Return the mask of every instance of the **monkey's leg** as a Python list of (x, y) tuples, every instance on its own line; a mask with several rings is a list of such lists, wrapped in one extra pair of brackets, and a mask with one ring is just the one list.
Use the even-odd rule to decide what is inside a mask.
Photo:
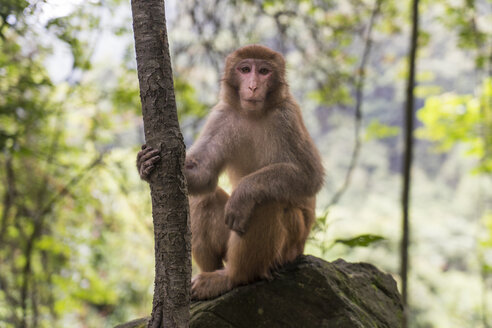
[(270, 278), (272, 269), (287, 262), (294, 260), (303, 251), (299, 246), (299, 241), (303, 239), (305, 234), (305, 224), (301, 209), (286, 207), (279, 203), (269, 203), (257, 207), (254, 211), (250, 226), (244, 235), (240, 236), (232, 231), (229, 238), (227, 254), (227, 263), (225, 269), (212, 272), (205, 272), (198, 275), (192, 281), (192, 297), (198, 299), (213, 298), (239, 285), (246, 284), (259, 278)]
[(229, 197), (227, 193), (218, 187), (215, 192), (203, 195), (190, 197), (190, 209), (192, 240), (192, 254), (195, 261), (200, 268), (202, 272), (211, 272), (223, 268), (223, 260), (226, 254), (227, 244), (229, 238), (230, 232), (224, 221), (224, 207)]
[(287, 228), (289, 231), (289, 241), (285, 249), (289, 254), (285, 255), (285, 258), (289, 261), (304, 253), (304, 247), (312, 227), (316, 219), (315, 209), (316, 205), (316, 201), (315, 197), (309, 197), (300, 202), (297, 208), (290, 208), (293, 214), (302, 216), (302, 220), (303, 224), (299, 224), (299, 220), (295, 219), (287, 220)]

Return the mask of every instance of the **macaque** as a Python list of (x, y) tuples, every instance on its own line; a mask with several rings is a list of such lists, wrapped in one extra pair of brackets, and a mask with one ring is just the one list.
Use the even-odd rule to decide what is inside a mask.
[[(290, 92), (285, 77), (285, 62), (282, 55), (264, 46), (252, 45), (240, 48), (227, 57), (218, 104), (213, 108), (200, 135), (186, 155), (184, 170), (188, 185), (190, 201), (193, 258), (202, 271), (192, 279), (192, 299), (207, 299), (216, 297), (237, 286), (249, 283), (257, 279), (271, 278), (272, 271), (302, 254), (306, 240), (315, 219), (315, 196), (323, 185), (324, 173), (319, 153), (305, 127), (299, 107)], [(147, 180), (159, 158), (159, 151), (143, 145), (137, 157), (137, 168), (142, 179)], [(218, 186), (218, 178), (223, 172), (227, 174), (232, 185), (232, 191), (230, 195)]]

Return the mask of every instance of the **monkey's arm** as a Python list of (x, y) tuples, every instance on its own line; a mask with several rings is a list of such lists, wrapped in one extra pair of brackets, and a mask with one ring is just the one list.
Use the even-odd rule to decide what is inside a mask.
[(254, 206), (265, 201), (277, 201), (295, 203), (301, 199), (315, 195), (320, 189), (323, 183), (323, 171), (321, 163), (312, 163), (309, 165), (302, 166), (291, 163), (277, 163), (265, 167), (243, 178), (236, 189), (232, 194), (226, 206), (226, 224), (240, 235), (245, 233), (248, 227), (249, 220)]
[(211, 192), (216, 189), (218, 178), (225, 165), (227, 150), (229, 147), (226, 136), (229, 132), (227, 130), (227, 117), (224, 117), (223, 113), (219, 111), (212, 112), (201, 134), (186, 155), (185, 166), (185, 174), (188, 184), (188, 189), (191, 194), (197, 194)]

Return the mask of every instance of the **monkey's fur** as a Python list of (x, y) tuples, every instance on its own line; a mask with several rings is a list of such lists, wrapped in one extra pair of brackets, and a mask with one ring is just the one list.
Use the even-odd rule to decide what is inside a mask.
[[(304, 124), (299, 107), (291, 95), (285, 79), (285, 62), (281, 54), (259, 45), (250, 45), (237, 50), (227, 57), (224, 74), (221, 84), (220, 101), (212, 110), (200, 136), (186, 155), (185, 170), (190, 195), (192, 242), (192, 254), (202, 272), (192, 279), (192, 297), (196, 299), (213, 298), (239, 285), (248, 283), (259, 278), (269, 278), (273, 269), (282, 264), (292, 261), (303, 252), (305, 243), (315, 218), (315, 196), (323, 184), (323, 169), (320, 156)], [(158, 152), (144, 146), (137, 159), (137, 165), (142, 178), (146, 179), (153, 168), (153, 163), (159, 159)], [(223, 172), (227, 173), (233, 188), (230, 196), (217, 185), (219, 175)]]

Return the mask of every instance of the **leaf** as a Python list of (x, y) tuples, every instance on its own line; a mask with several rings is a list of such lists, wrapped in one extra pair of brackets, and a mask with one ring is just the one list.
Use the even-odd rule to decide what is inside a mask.
[(201, 102), (197, 98), (196, 91), (191, 84), (190, 84), (183, 79), (178, 77), (174, 78), (174, 85), (175, 89), (177, 106), (178, 110), (178, 115), (180, 118), (184, 116), (204, 117), (207, 112), (207, 106)]
[(322, 223), (324, 225), (326, 224), (329, 213), (330, 212), (329, 209), (326, 209), (321, 215), (316, 218), (316, 221)]
[(372, 120), (368, 126), (367, 125), (365, 136), (365, 140), (367, 141), (375, 139), (382, 139), (394, 137), (398, 136), (400, 132), (400, 128), (398, 126), (394, 126), (383, 124), (376, 120)]
[(372, 244), (387, 239), (383, 237), (378, 235), (366, 234), (362, 234), (364, 235), (360, 235), (353, 238), (345, 239), (337, 239), (334, 243), (339, 243), (347, 246), (352, 248), (355, 247), (367, 247)]
[(487, 264), (483, 264), (482, 267), (482, 272), (486, 274), (488, 274), (492, 273), (492, 266), (491, 266)]
[(315, 224), (313, 228), (313, 231), (317, 232), (322, 231), (326, 231), (328, 227), (328, 225), (329, 209), (326, 209), (321, 215), (316, 217)]

